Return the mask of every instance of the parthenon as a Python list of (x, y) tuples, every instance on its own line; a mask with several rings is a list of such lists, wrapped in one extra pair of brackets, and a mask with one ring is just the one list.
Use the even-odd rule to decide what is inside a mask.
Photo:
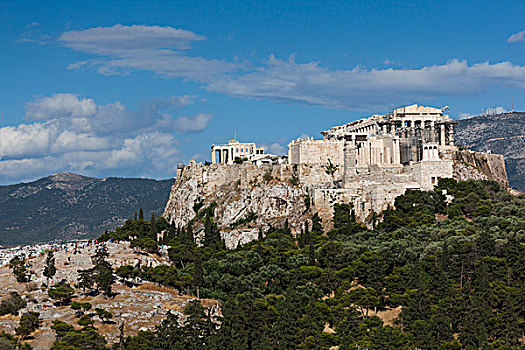
[(291, 164), (325, 164), (328, 160), (336, 166), (344, 168), (344, 178), (347, 182), (355, 180), (356, 176), (373, 173), (384, 172), (397, 172), (401, 171), (414, 173), (415, 179), (424, 188), (429, 188), (441, 177), (450, 177), (452, 173), (452, 160), (451, 151), (455, 149), (454, 144), (454, 123), (445, 112), (449, 107), (437, 108), (412, 105), (395, 109), (392, 113), (383, 115), (374, 115), (365, 119), (361, 119), (321, 132), (323, 139), (317, 140), (300, 138), (289, 143), (289, 160)]

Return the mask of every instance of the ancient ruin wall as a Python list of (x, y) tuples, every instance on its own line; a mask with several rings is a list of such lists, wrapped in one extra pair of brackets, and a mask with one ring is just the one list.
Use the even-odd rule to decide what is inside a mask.
[[(378, 213), (394, 203), (395, 198), (403, 193), (409, 188), (423, 188), (416, 178), (419, 173), (413, 169), (398, 169), (389, 173), (384, 171), (355, 175), (348, 179), (342, 189), (343, 167), (338, 167), (334, 174), (328, 174), (325, 165), (310, 165), (270, 164), (258, 166), (252, 164), (230, 165), (204, 165), (193, 162), (180, 171), (171, 191), (164, 215), (177, 225), (185, 225), (195, 216), (194, 203), (202, 201), (205, 207), (213, 202), (217, 203), (215, 218), (228, 247), (232, 248), (257, 238), (258, 228), (279, 227), (288, 219), (292, 232), (298, 232), (306, 220), (310, 219), (313, 212), (318, 212), (323, 221), (324, 229), (330, 229), (334, 203), (353, 203), (358, 221), (369, 223), (372, 212)], [(503, 156), (469, 151), (459, 151), (455, 154), (452, 175), (456, 180), (483, 179), (494, 179), (508, 188)], [(257, 215), (256, 220), (242, 225), (235, 225), (239, 220), (247, 217), (251, 211)], [(197, 235), (202, 226), (197, 224), (194, 228)], [(430, 173), (425, 172), (425, 176), (431, 179)]]

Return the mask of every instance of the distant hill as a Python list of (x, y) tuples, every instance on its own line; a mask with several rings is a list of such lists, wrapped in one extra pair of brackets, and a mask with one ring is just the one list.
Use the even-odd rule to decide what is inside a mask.
[(506, 168), (510, 186), (525, 193), (525, 113), (521, 112), (514, 112), (495, 115), (484, 115), (462, 120), (460, 120), (456, 130), (456, 136), (457, 144), (463, 145), (473, 150), (501, 154), (505, 156)]
[(55, 240), (97, 236), (106, 229), (113, 229), (143, 207), (146, 220), (150, 218), (151, 214), (161, 215), (167, 202), (173, 180), (160, 180), (129, 178), (110, 178), (98, 179), (65, 172), (61, 172), (33, 182), (4, 186), (0, 186), (0, 245), (10, 245)]

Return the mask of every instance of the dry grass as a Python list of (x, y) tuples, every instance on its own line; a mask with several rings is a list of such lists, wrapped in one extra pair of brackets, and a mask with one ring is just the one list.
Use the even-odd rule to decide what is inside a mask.
[(8, 314), (6, 315), (0, 316), (0, 320), (11, 321), (19, 321), (21, 317), (10, 314)]
[[(144, 290), (162, 292), (169, 293), (175, 296), (181, 296), (178, 292), (178, 291), (173, 288), (164, 286), (161, 286), (154, 283), (153, 283), (148, 282), (143, 284), (136, 287), (135, 289), (138, 290)], [(191, 298), (191, 295), (187, 297)]]
[(401, 306), (394, 308), (390, 308), (376, 312), (373, 311), (375, 310), (369, 310), (368, 316), (376, 316), (380, 318), (384, 323), (385, 325), (394, 326), (395, 326), (395, 321), (398, 317), (402, 310)]

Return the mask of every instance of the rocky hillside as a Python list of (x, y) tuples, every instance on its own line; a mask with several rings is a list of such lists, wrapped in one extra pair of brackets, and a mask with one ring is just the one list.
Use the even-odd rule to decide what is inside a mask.
[(456, 137), (457, 143), (475, 151), (496, 153), (504, 155), (506, 164), (508, 178), (510, 186), (525, 193), (525, 113), (518, 112), (495, 115), (483, 115), (468, 119), (460, 120), (456, 130)]
[(83, 237), (94, 237), (108, 229), (112, 229), (134, 214), (139, 208), (143, 208), (147, 218), (153, 213), (160, 215), (168, 198), (173, 180), (163, 180), (111, 178), (97, 179), (70, 173), (59, 173), (33, 182), (6, 186), (0, 186), (0, 239), (0, 245), (9, 245), (64, 239)]
[[(164, 212), (164, 216), (171, 219), (176, 226), (184, 226), (194, 218), (201, 207), (214, 207), (215, 218), (227, 247), (231, 249), (257, 238), (258, 234), (258, 228), (262, 227), (266, 232), (270, 227), (281, 228), (287, 219), (291, 232), (298, 233), (306, 220), (311, 217), (308, 200), (307, 190), (304, 186), (292, 185), (289, 180), (292, 175), (284, 172), (281, 167), (269, 165), (259, 167), (249, 164), (226, 166), (213, 165), (207, 166), (190, 163), (176, 180), (172, 188), (170, 196)], [(204, 227), (200, 220), (196, 220), (193, 228), (197, 238), (203, 233)]]

